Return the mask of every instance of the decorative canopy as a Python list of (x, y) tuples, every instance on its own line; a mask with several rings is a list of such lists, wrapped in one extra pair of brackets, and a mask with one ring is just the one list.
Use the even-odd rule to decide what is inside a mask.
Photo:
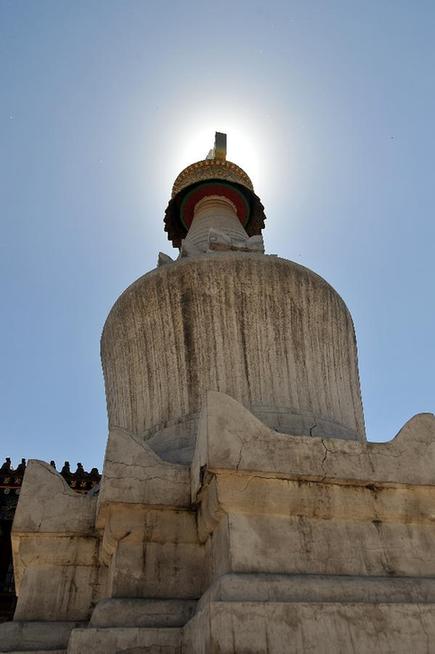
[(194, 208), (197, 202), (208, 195), (221, 195), (228, 198), (236, 206), (237, 214), (249, 236), (260, 235), (263, 228), (265, 219), (264, 208), (259, 198), (255, 193), (252, 182), (244, 170), (232, 162), (226, 160), (226, 135), (216, 131), (215, 140), (215, 145), (206, 158), (190, 165), (181, 172), (176, 179), (173, 186), (171, 199), (167, 207), (164, 220), (166, 232), (174, 247), (179, 248), (186, 235), (192, 221)]

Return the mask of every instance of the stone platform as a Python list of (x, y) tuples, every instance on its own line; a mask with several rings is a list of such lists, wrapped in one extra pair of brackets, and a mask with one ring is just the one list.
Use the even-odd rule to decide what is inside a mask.
[[(165, 462), (146, 444), (124, 430), (114, 429), (110, 432), (99, 496), (76, 496), (53, 469), (39, 462), (30, 463), (23, 485), (24, 502), (18, 506), (13, 535), (19, 592), (16, 621), (0, 626), (1, 651), (66, 651), (70, 654), (127, 652), (136, 654), (154, 652), (193, 654), (298, 653), (417, 654), (430, 653), (435, 637), (435, 417), (425, 413), (412, 418), (390, 443), (369, 443), (353, 440), (286, 435), (273, 431), (235, 400), (221, 393), (209, 391), (199, 421), (192, 466)], [(77, 622), (65, 622), (65, 615), (74, 615)]]

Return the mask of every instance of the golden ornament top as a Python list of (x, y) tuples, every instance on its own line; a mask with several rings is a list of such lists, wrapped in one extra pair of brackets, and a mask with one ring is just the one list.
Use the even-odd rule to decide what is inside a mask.
[(182, 190), (188, 186), (201, 181), (213, 179), (217, 179), (240, 184), (251, 191), (254, 191), (252, 182), (244, 170), (234, 163), (226, 160), (210, 159), (206, 159), (194, 163), (185, 168), (177, 177), (173, 185), (171, 198), (173, 198)]

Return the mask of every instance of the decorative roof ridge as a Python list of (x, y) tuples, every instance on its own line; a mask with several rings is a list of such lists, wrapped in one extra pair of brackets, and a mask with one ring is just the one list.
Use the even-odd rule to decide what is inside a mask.
[[(101, 475), (96, 467), (92, 468), (89, 472), (85, 471), (81, 463), (77, 463), (77, 467), (75, 471), (71, 473), (69, 461), (65, 461), (60, 473), (67, 482), (71, 488), (79, 492), (85, 493), (101, 481)], [(5, 494), (9, 494), (10, 490), (14, 489), (17, 495), (22, 484), (25, 471), (27, 466), (26, 459), (21, 459), (21, 463), (14, 469), (11, 464), (11, 459), (7, 456), (5, 461), (0, 468), (0, 488)], [(56, 469), (55, 461), (51, 460), (50, 465)]]

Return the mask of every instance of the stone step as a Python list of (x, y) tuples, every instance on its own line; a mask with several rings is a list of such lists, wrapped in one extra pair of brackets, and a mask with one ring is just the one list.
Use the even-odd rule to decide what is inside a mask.
[(347, 602), (274, 602), (212, 601), (202, 607), (184, 628), (183, 641), (183, 654), (207, 654), (214, 652), (229, 654), (247, 652), (254, 654), (351, 654), (429, 654), (435, 651), (435, 604)]
[(111, 598), (102, 600), (96, 605), (88, 627), (145, 627), (149, 628), (182, 627), (193, 616), (197, 602), (193, 600), (122, 598)]
[(82, 622), (28, 621), (12, 621), (0, 624), (0, 652), (9, 654), (21, 652), (40, 652), (38, 653), (53, 652), (58, 653), (66, 650), (70, 634), (75, 627), (82, 627), (87, 624)]
[(137, 654), (181, 654), (183, 628), (138, 628), (134, 627), (124, 628), (77, 628), (72, 631), (67, 650), (68, 654), (84, 654), (88, 652), (95, 654), (119, 654), (126, 652)]
[(199, 601), (198, 609), (212, 601), (291, 602), (310, 602), (371, 603), (375, 602), (388, 603), (435, 603), (435, 578), (415, 577), (394, 577), (335, 575), (321, 575), (317, 574), (303, 575), (293, 575), (258, 573), (245, 574), (241, 573), (229, 573), (216, 580)]

